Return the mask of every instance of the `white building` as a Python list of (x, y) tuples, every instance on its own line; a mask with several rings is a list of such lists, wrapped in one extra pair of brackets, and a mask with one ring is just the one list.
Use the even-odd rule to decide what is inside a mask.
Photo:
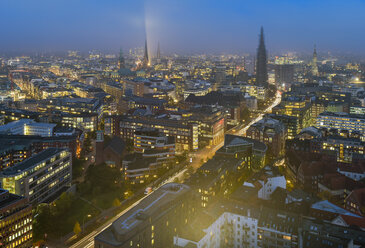
[(262, 186), (259, 190), (258, 193), (258, 197), (265, 200), (269, 200), (271, 198), (271, 194), (279, 187), (286, 189), (286, 180), (284, 176), (279, 176), (275, 177), (269, 177), (264, 180), (260, 180), (258, 181), (261, 185)]
[(9, 123), (2, 126), (0, 126), (0, 133), (3, 133), (15, 135), (36, 135), (44, 137), (48, 137), (53, 136), (53, 130), (56, 125), (57, 124), (43, 123), (38, 123), (33, 120), (27, 119), (20, 119), (20, 120), (12, 122)]
[(203, 230), (203, 235), (200, 240), (196, 241), (191, 240), (181, 237), (176, 236), (174, 239), (174, 243), (175, 247), (187, 247), (188, 244), (192, 244), (199, 248), (209, 247), (210, 248), (215, 248), (226, 247), (228, 239), (232, 247), (246, 247), (253, 248), (257, 247), (258, 219), (250, 217), (250, 210), (247, 210), (247, 216), (240, 215), (227, 212), (224, 213), (217, 219), (207, 228)]

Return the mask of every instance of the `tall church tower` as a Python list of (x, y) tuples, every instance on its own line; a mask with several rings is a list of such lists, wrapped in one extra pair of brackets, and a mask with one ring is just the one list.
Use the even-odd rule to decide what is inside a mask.
[(256, 71), (256, 84), (259, 86), (263, 86), (267, 88), (268, 87), (268, 83), (267, 64), (267, 54), (264, 41), (264, 34), (263, 27), (261, 27), (261, 29), (259, 41), (259, 46), (257, 52)]
[(317, 62), (317, 58), (316, 45), (314, 45), (313, 57), (312, 60), (311, 71), (313, 76), (317, 76), (319, 75)]
[(150, 63), (148, 53), (147, 41), (146, 39), (145, 44), (144, 56), (142, 66), (143, 64), (143, 68), (145, 68), (149, 67), (150, 64), (148, 63)]

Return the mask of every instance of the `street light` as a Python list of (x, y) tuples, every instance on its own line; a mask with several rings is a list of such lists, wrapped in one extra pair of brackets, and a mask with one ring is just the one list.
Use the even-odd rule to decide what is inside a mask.
[(90, 218), (91, 216), (89, 213), (88, 215), (83, 217), (83, 223), (82, 230), (84, 233), (84, 223), (85, 217)]

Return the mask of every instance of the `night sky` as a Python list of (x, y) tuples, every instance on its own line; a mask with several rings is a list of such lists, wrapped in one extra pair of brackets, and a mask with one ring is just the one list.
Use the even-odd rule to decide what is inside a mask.
[(268, 1), (248, 0), (131, 0), (0, 0), (0, 51), (58, 51), (68, 49), (96, 49), (113, 52), (122, 47), (126, 50), (132, 47), (143, 46), (146, 34), (150, 48), (153, 52), (159, 40), (162, 51), (183, 53), (209, 52), (214, 53), (229, 52), (242, 53), (255, 51), (258, 41), (259, 26), (264, 25), (266, 43), (269, 51), (274, 52), (299, 51), (311, 51), (315, 42), (319, 51), (338, 51), (365, 54), (365, 1), (359, 0), (338, 1), (334, 0), (272, 0)]

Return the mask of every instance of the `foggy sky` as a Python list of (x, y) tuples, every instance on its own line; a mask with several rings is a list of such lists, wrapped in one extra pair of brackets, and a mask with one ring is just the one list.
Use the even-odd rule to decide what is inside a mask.
[(154, 53), (159, 40), (162, 52), (192, 53), (201, 52), (210, 52), (214, 53), (227, 52), (242, 53), (255, 51), (258, 43), (259, 26), (264, 26), (267, 49), (271, 52), (298, 51), (311, 51), (314, 43), (321, 51), (338, 51), (365, 54), (365, 22), (363, 16), (365, 12), (365, 1), (359, 0), (338, 1), (334, 0), (189, 0), (34, 0), (0, 0), (0, 51), (38, 51), (76, 49), (80, 50), (97, 49), (104, 51), (115, 52), (121, 47), (126, 50), (133, 47), (142, 46), (147, 35), (150, 52)]

